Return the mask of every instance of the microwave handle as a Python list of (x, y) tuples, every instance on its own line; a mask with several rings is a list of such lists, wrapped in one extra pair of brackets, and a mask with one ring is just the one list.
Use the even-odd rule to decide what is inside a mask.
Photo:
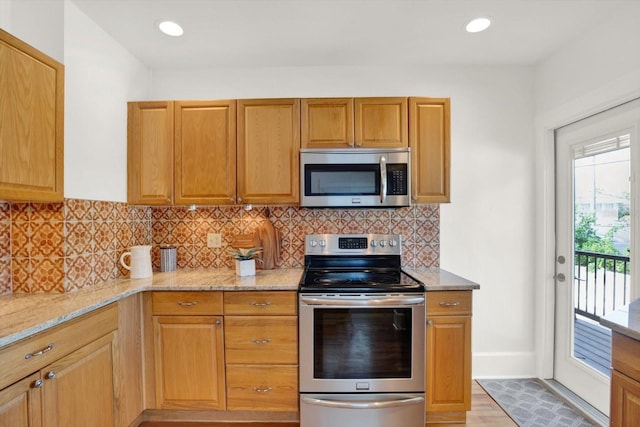
[(387, 193), (387, 178), (386, 157), (381, 155), (379, 160), (380, 166), (380, 200), (381, 204), (385, 204)]

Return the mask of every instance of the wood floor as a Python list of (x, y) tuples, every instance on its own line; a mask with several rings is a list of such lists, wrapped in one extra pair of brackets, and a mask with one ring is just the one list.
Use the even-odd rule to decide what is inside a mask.
[[(435, 427), (448, 425), (454, 427), (466, 425), (466, 426), (483, 427), (509, 427), (517, 425), (483, 389), (474, 381), (472, 387), (472, 410), (467, 413), (467, 420), (466, 424), (429, 424), (430, 427)], [(158, 422), (144, 422), (138, 427), (297, 427), (298, 423), (219, 423), (180, 423)]]

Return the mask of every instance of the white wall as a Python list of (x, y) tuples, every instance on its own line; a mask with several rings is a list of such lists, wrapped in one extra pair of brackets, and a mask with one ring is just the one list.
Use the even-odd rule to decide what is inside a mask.
[(149, 71), (146, 67), (92, 21), (71, 2), (66, 0), (65, 7), (65, 105), (65, 198), (72, 198), (125, 202), (127, 198), (127, 101), (146, 98), (148, 94)]
[(473, 368), (475, 377), (526, 377), (534, 375), (533, 276), (534, 175), (533, 170), (533, 73), (530, 67), (506, 67), (434, 66), (419, 68), (390, 66), (386, 67), (327, 67), (154, 71), (151, 93), (152, 99), (243, 98), (275, 97), (385, 96), (403, 95), (451, 97), (452, 113), (452, 203), (441, 207), (441, 267), (481, 284), (481, 289), (474, 294), (473, 339)]
[(62, 1), (39, 0), (0, 0), (0, 27), (15, 36), (58, 61), (63, 63), (64, 55), (64, 38), (63, 34), (64, 16), (64, 5)]
[(535, 310), (537, 364), (536, 375), (544, 378), (553, 377), (554, 305), (554, 208), (554, 176), (553, 129), (580, 119), (640, 96), (640, 26), (636, 23), (640, 13), (640, 2), (635, 1), (616, 8), (615, 13), (601, 18), (597, 26), (588, 29), (581, 37), (562, 47), (553, 55), (537, 65), (535, 73), (536, 192), (535, 199), (536, 221), (536, 234), (535, 257), (536, 261), (535, 298)]

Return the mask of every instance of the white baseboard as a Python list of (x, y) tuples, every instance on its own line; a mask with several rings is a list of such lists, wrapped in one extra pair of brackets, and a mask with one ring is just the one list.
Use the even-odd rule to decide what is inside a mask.
[(501, 378), (532, 378), (536, 377), (536, 361), (534, 352), (474, 352), (472, 356), (472, 376), (474, 379)]

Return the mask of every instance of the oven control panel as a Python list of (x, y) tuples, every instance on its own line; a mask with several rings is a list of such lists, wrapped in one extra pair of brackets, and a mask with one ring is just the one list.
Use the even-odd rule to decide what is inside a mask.
[(305, 255), (351, 255), (355, 254), (366, 255), (376, 254), (393, 255), (401, 255), (401, 235), (395, 234), (314, 234), (305, 236)]

